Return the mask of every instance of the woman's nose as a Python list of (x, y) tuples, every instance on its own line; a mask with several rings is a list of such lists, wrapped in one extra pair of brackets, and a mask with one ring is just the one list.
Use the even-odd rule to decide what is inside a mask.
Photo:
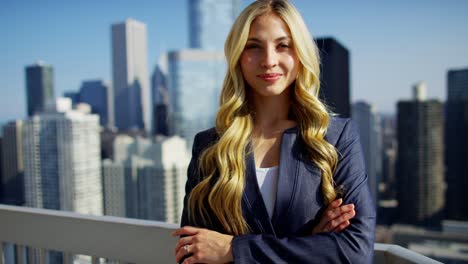
[(278, 58), (277, 55), (276, 50), (270, 48), (265, 50), (264, 55), (262, 59), (261, 66), (268, 69), (277, 66), (278, 62)]

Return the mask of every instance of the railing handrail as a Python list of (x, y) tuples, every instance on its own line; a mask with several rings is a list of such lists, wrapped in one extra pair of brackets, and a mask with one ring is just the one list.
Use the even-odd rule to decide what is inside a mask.
[[(67, 253), (86, 255), (133, 263), (175, 263), (173, 252), (177, 239), (170, 235), (179, 225), (162, 222), (107, 216), (100, 216), (84, 215), (71, 212), (4, 205), (0, 205), (0, 243), (3, 242), (32, 247), (59, 251)], [(396, 245), (376, 243), (374, 247), (374, 263), (441, 263), (412, 251)]]
[(420, 254), (400, 246), (399, 245), (375, 243), (374, 246), (374, 263), (395, 263), (408, 264), (413, 263), (442, 264), (442, 263)]
[(173, 252), (177, 239), (170, 235), (179, 225), (161, 222), (106, 216), (99, 216), (83, 215), (71, 212), (4, 205), (0, 205), (0, 241), (14, 244), (78, 254), (100, 257), (134, 263), (155, 263), (155, 259), (160, 263), (175, 263)]

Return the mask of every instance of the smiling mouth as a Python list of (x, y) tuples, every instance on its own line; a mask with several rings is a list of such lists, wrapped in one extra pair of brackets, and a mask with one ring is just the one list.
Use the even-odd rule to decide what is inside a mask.
[(282, 75), (283, 74), (275, 73), (273, 73), (269, 74), (261, 74), (256, 76), (262, 79), (267, 82), (274, 82), (279, 79)]

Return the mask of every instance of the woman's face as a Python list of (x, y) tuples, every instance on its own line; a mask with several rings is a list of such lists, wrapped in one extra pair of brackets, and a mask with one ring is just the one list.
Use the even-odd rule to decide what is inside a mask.
[(282, 94), (292, 83), (295, 80), (298, 73), (299, 64), (289, 29), (285, 22), (277, 15), (272, 13), (257, 17), (251, 24), (247, 43), (241, 56), (240, 61), (241, 70), (245, 80), (256, 94), (262, 96), (272, 96)]

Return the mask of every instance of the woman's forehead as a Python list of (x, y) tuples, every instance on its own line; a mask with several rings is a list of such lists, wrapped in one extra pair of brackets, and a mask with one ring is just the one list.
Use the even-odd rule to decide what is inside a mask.
[(250, 26), (249, 34), (249, 38), (264, 39), (277, 39), (283, 37), (290, 37), (290, 31), (288, 25), (284, 22), (282, 18), (276, 14), (272, 13), (269, 13), (256, 17)]

